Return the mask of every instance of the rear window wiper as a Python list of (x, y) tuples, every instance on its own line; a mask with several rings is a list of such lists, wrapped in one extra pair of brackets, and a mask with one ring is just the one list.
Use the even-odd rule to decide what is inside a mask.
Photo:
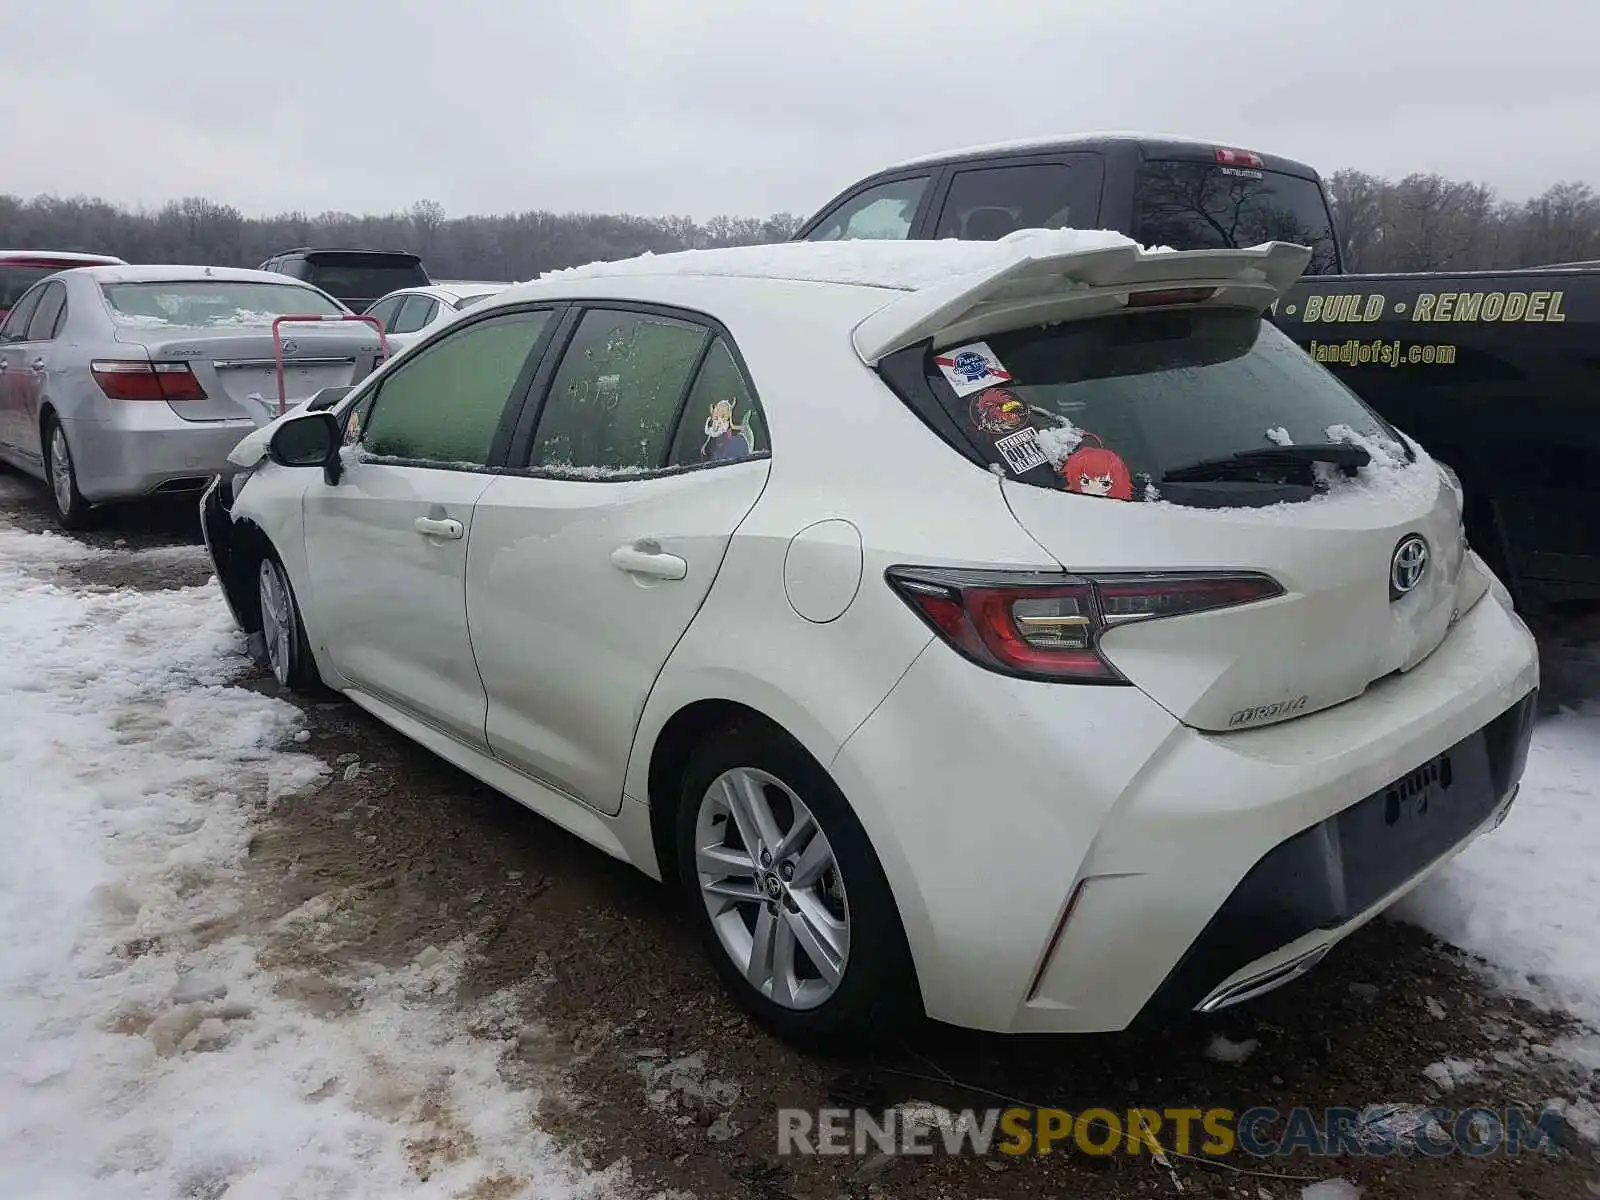
[(1224, 480), (1237, 474), (1284, 466), (1305, 465), (1322, 462), (1337, 466), (1348, 475), (1370, 463), (1371, 457), (1365, 448), (1347, 443), (1311, 443), (1257, 448), (1229, 455), (1202, 460), (1169, 470), (1162, 475), (1165, 482), (1201, 482), (1211, 480)]

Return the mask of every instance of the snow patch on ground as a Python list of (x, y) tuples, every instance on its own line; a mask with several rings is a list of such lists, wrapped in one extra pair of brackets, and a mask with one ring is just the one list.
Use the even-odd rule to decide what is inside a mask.
[(1234, 1064), (1243, 1064), (1259, 1047), (1259, 1040), (1251, 1039), (1235, 1042), (1220, 1033), (1212, 1038), (1205, 1051), (1206, 1057), (1216, 1062)]
[(330, 1018), (282, 994), (283, 979), (257, 964), (238, 878), (254, 820), (278, 798), (317, 784), (327, 769), (310, 756), (274, 748), (292, 742), (300, 718), (293, 706), (230, 684), (245, 662), (216, 589), (78, 591), (60, 584), (56, 566), (101, 554), (59, 536), (0, 531), (0, 762), (0, 999), (0, 1195), (54, 1198), (458, 1196), (489, 1186), (494, 1196), (600, 1196), (612, 1192), (619, 1179), (580, 1170), (531, 1125), (536, 1093), (505, 1083), (497, 1068), (509, 1025), (488, 1038), (478, 1026), (494, 1014), (442, 1015), (437, 1000), (466, 951), (452, 947), (427, 966), (351, 979), (355, 1010)]
[(1486, 960), (1499, 982), (1517, 995), (1551, 1009), (1564, 1009), (1600, 1031), (1600, 921), (1596, 921), (1596, 898), (1600, 896), (1600, 710), (1593, 706), (1548, 718), (1537, 725), (1519, 797), (1502, 827), (1476, 842), (1398, 906), (1395, 914)]

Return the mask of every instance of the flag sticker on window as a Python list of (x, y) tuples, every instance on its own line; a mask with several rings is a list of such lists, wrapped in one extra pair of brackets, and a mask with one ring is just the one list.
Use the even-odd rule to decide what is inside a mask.
[(1013, 472), (1020, 475), (1030, 470), (1047, 464), (1049, 460), (1038, 440), (1036, 430), (1030, 426), (1017, 433), (996, 441), (995, 446)]
[(975, 342), (949, 350), (935, 356), (935, 362), (957, 395), (962, 397), (984, 388), (1010, 382), (1012, 377), (1003, 367), (994, 353), (984, 342)]

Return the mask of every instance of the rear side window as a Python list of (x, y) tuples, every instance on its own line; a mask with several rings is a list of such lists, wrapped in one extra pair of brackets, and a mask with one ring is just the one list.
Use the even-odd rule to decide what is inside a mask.
[(1128, 501), (1164, 500), (1209, 508), (1308, 498), (1325, 488), (1327, 464), (1287, 461), (1195, 474), (1197, 465), (1257, 452), (1365, 438), (1407, 454), (1399, 437), (1348, 389), (1254, 311), (1192, 308), (1104, 317), (991, 336), (983, 342), (988, 360), (1010, 376), (1003, 384), (959, 391), (950, 381), (958, 351), (924, 352), (927, 383), (948, 416), (944, 427), (959, 429), (979, 456), (1007, 474), (1041, 486)]
[(389, 331), (400, 334), (415, 332), (423, 328), (431, 319), (437, 308), (438, 302), (430, 297), (416, 294), (407, 296)]
[(1199, 162), (1155, 161), (1144, 163), (1138, 174), (1135, 238), (1147, 246), (1164, 246), (1179, 250), (1244, 248), (1276, 240), (1307, 246), (1314, 250), (1307, 274), (1338, 273), (1339, 262), (1331, 215), (1323, 193), (1315, 181), (1282, 173)]
[(555, 374), (538, 423), (530, 466), (554, 472), (608, 477), (661, 470), (679, 408), (709, 333), (703, 326), (653, 314), (597, 309), (586, 312)]
[(101, 289), (114, 317), (121, 324), (141, 326), (225, 327), (230, 326), (255, 327), (270, 326), (274, 317), (286, 315), (332, 315), (343, 311), (326, 297), (313, 290), (287, 283), (281, 284), (252, 281), (209, 280), (102, 284)]
[(28, 326), (45, 289), (41, 288), (30, 294), (26, 292), (9, 312), (0, 328), (0, 341), (16, 342), (25, 340)]
[(59, 282), (52, 282), (46, 286), (28, 326), (27, 339), (33, 342), (47, 341), (55, 337), (63, 321), (67, 297), (65, 286)]
[(967, 170), (954, 174), (934, 235), (937, 239), (998, 240), (1017, 230), (1035, 228), (1094, 227), (1098, 215), (1100, 171), (1097, 159), (1083, 164), (1047, 163)]
[(394, 323), (401, 306), (406, 298), (402, 296), (387, 298), (371, 306), (366, 313), (379, 321), (386, 332), (394, 332)]
[(893, 181), (867, 188), (842, 202), (824, 218), (805, 240), (817, 241), (864, 239), (883, 240), (903, 240), (909, 237), (920, 203), (930, 184), (930, 176)]
[(674, 441), (668, 466), (689, 466), (714, 462), (737, 461), (769, 450), (764, 414), (724, 339), (718, 336), (709, 349), (689, 395)]
[[(381, 383), (359, 437), (369, 455), (468, 468), (486, 465), (494, 436), (515, 385), (550, 318), (548, 309), (497, 316), (457, 331), (395, 365)], [(353, 425), (360, 430), (362, 422), (358, 416)]]
[(51, 265), (28, 266), (0, 265), (0, 316), (11, 310), (34, 283), (65, 268)]

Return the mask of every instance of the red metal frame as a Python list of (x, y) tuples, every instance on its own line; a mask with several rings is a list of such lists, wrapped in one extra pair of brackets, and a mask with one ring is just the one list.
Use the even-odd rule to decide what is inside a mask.
[(312, 315), (286, 315), (273, 318), (272, 329), (280, 417), (286, 410), (286, 387), (280, 325), (288, 323), (360, 322), (371, 326), (378, 332), (381, 354), (380, 363), (389, 357), (386, 334), (380, 320), (370, 315), (344, 314)]

